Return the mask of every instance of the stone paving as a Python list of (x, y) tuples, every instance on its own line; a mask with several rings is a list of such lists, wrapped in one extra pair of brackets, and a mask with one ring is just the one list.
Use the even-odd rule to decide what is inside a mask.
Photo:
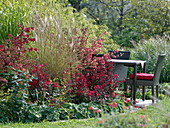
[(142, 99), (136, 99), (138, 100), (135, 100), (139, 102), (134, 105), (136, 106), (143, 107), (147, 106), (152, 105), (152, 100), (147, 100), (143, 101)]

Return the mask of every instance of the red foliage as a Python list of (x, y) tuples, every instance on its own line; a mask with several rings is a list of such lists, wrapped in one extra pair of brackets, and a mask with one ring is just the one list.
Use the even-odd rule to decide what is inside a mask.
[[(113, 79), (118, 76), (113, 74), (112, 69), (112, 65), (108, 63), (107, 59), (110, 59), (109, 55), (107, 54), (100, 57), (95, 57), (92, 55), (99, 53), (102, 47), (102, 43), (103, 39), (93, 40), (89, 47), (88, 39), (89, 37), (86, 29), (83, 29), (83, 35), (73, 39), (75, 47), (71, 50), (75, 52), (80, 63), (77, 66), (77, 73), (73, 72), (71, 68), (70, 69), (71, 74), (70, 75), (71, 79), (66, 86), (69, 91), (69, 95), (83, 96), (83, 98), (87, 98), (89, 100), (97, 101), (101, 101), (105, 100), (109, 98), (112, 98), (117, 95), (113, 92), (118, 85), (117, 81)], [(35, 77), (32, 82), (28, 83), (30, 84), (29, 90), (31, 94), (35, 92), (35, 88), (38, 95), (43, 95), (49, 96), (50, 89), (54, 88), (56, 89), (60, 87), (57, 82), (53, 83), (50, 79), (48, 75), (43, 72), (45, 64), (38, 64), (34, 61), (28, 60), (27, 55), (31, 52), (35, 52), (39, 50), (36, 48), (28, 47), (28, 43), (31, 41), (35, 41), (35, 38), (31, 38), (29, 33), (34, 29), (33, 27), (27, 28), (20, 26), (22, 30), (18, 37), (14, 37), (9, 35), (10, 38), (5, 45), (0, 45), (0, 67), (5, 73), (8, 69), (5, 66), (11, 66), (15, 68), (24, 71), (28, 71), (29, 69), (31, 75)], [(33, 97), (33, 101), (38, 99), (34, 98)], [(101, 37), (103, 34), (107, 34), (102, 32)]]
[[(6, 44), (2, 45), (0, 45), (0, 58), (1, 60), (0, 65), (0, 69), (6, 69), (6, 66), (11, 66), (17, 69), (24, 70), (24, 68), (26, 69), (32, 65), (27, 59), (25, 56), (26, 53), (30, 51), (37, 51), (37, 48), (28, 48), (24, 46), (28, 43), (30, 42), (28, 41), (35, 41), (35, 38), (30, 38), (30, 36), (24, 33), (28, 30), (32, 30), (34, 29), (33, 27), (29, 28), (24, 28), (24, 27), (20, 25), (20, 26), (22, 29), (21, 33), (16, 37), (13, 37), (10, 33), (8, 36), (12, 38), (8, 40), (7, 40)], [(31, 49), (33, 50), (30, 50)]]
[(85, 29), (83, 35), (78, 37), (75, 43), (77, 43), (76, 48), (78, 52), (77, 58), (78, 57), (81, 63), (77, 66), (78, 71), (76, 73), (72, 73), (71, 76), (71, 80), (68, 84), (68, 87), (71, 88), (69, 92), (73, 95), (82, 96), (87, 98), (90, 100), (97, 101), (103, 99), (111, 98), (114, 94), (114, 89), (118, 86), (117, 81), (114, 80), (115, 76), (112, 71), (112, 67), (113, 65), (107, 62), (109, 61), (106, 60), (110, 59), (109, 55), (108, 54), (104, 55), (101, 57), (96, 57), (92, 55), (99, 53), (102, 47), (102, 43), (103, 39), (100, 39), (92, 41), (91, 46), (87, 46), (87, 35)]
[(59, 87), (57, 82), (53, 83), (50, 79), (48, 75), (43, 72), (43, 68), (45, 67), (45, 64), (37, 64), (36, 61), (32, 61), (27, 58), (27, 56), (29, 53), (30, 52), (35, 52), (39, 50), (37, 48), (29, 47), (28, 44), (31, 41), (36, 41), (36, 39), (30, 37), (30, 32), (35, 29), (33, 27), (27, 28), (26, 28), (21, 25), (18, 26), (21, 28), (21, 32), (17, 37), (13, 37), (10, 33), (8, 36), (12, 39), (8, 39), (5, 45), (0, 45), (0, 68), (1, 72), (7, 72), (10, 70), (9, 66), (13, 67), (16, 69), (24, 71), (28, 71), (29, 69), (30, 74), (34, 76), (37, 79), (33, 79), (32, 82), (29, 82), (30, 86), (30, 87), (27, 88), (30, 90), (31, 94), (35, 88), (38, 92), (38, 94), (44, 94), (44, 91), (47, 92), (49, 91), (49, 86), (51, 86), (54, 88)]

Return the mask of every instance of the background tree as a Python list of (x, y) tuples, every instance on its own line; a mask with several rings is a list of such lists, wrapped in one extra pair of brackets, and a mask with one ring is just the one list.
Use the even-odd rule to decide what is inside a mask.
[[(76, 3), (82, 8), (86, 7), (87, 9), (86, 15), (88, 18), (92, 18), (96, 21), (95, 23), (99, 25), (104, 24), (108, 26), (110, 31), (112, 34), (112, 39), (118, 44), (122, 46), (131, 47), (133, 47), (132, 43), (131, 45), (131, 40), (139, 41), (141, 39), (146, 39), (150, 37), (151, 36), (159, 35), (163, 35), (165, 33), (170, 33), (169, 31), (170, 27), (170, 10), (170, 1), (166, 0), (137, 0), (139, 1), (133, 0), (97, 0), (89, 1), (91, 0), (85, 1), (82, 0)], [(73, 2), (72, 3), (77, 0), (69, 0)]]

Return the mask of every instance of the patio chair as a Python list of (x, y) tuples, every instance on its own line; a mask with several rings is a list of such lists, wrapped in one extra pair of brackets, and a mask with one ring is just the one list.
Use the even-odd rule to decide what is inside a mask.
[[(120, 81), (124, 81), (127, 77), (128, 67), (123, 65), (124, 64), (114, 64), (114, 66), (113, 73), (118, 75), (118, 78), (116, 80)], [(114, 59), (120, 59), (129, 60), (130, 56), (130, 52), (128, 51), (121, 51), (115, 52), (111, 50), (107, 51), (109, 52), (111, 58)]]
[[(155, 69), (154, 74), (141, 73), (137, 73), (137, 78), (136, 85), (139, 86), (143, 86), (142, 99), (145, 100), (145, 86), (150, 86), (152, 91), (152, 96), (154, 96), (154, 90), (155, 90), (154, 88), (156, 87), (156, 96), (158, 99), (158, 89), (160, 76), (162, 69), (163, 65), (163, 61), (164, 61), (166, 55), (159, 55), (158, 58)], [(126, 79), (125, 83), (124, 81), (124, 86), (125, 96), (127, 93), (127, 85), (131, 85), (132, 88), (133, 84), (133, 80), (134, 76), (135, 75), (131, 74), (129, 75), (129, 79)], [(154, 103), (154, 98), (152, 98), (152, 103)], [(131, 92), (132, 94), (136, 93), (136, 90), (135, 92)]]

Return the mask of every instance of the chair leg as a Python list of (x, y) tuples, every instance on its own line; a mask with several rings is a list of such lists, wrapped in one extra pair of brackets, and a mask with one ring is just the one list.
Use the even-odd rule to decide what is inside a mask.
[(124, 83), (124, 94), (126, 98), (127, 96), (127, 85), (128, 84)]
[(142, 99), (144, 102), (145, 98), (145, 86), (142, 86)]
[[(158, 90), (159, 86), (157, 84), (156, 86), (156, 94), (157, 100), (159, 97), (158, 98), (159, 94)], [(158, 99), (157, 101), (158, 103)]]
[(133, 88), (131, 84), (131, 93), (130, 98), (131, 96), (131, 101), (133, 101)]
[(152, 103), (154, 103), (154, 85), (152, 85)]

